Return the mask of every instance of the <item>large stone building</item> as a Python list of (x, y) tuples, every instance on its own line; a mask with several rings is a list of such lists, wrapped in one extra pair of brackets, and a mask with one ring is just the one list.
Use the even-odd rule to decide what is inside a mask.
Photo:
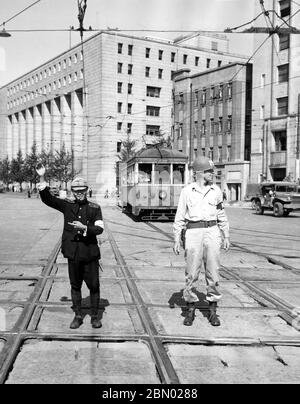
[(142, 143), (144, 135), (152, 135), (159, 132), (170, 135), (172, 123), (172, 73), (186, 66), (194, 73), (239, 61), (245, 61), (246, 57), (230, 54), (228, 50), (228, 39), (224, 36), (193, 35), (170, 41), (148, 37), (142, 38), (110, 32), (102, 32), (85, 41), (83, 46), (78, 45), (22, 76), (0, 89), (0, 158), (8, 155), (10, 159), (15, 156), (20, 148), (24, 155), (29, 152), (34, 141), (39, 151), (59, 149), (64, 142), (67, 150), (73, 149), (74, 155), (74, 165), (88, 180), (95, 192), (103, 193), (107, 189), (113, 189), (116, 184), (116, 172), (115, 167), (121, 143), (128, 135)]
[[(300, 126), (299, 119), (300, 69), (300, 35), (274, 34), (261, 48), (253, 58), (253, 109), (251, 167), (251, 182), (259, 182), (263, 179), (272, 180), (283, 180), (287, 175), (294, 179), (299, 179), (299, 141)], [(273, 0), (265, 0), (265, 8), (274, 10), (293, 27), (299, 28), (300, 22), (299, 5), (295, 2), (288, 0), (277, 1)], [(289, 27), (273, 13), (269, 13), (274, 26)], [(256, 34), (255, 45), (256, 49), (265, 37)], [(257, 3), (256, 16), (261, 10)], [(257, 21), (256, 25), (262, 25), (261, 21)]]
[(243, 199), (250, 174), (251, 126), (251, 106), (252, 68), (251, 64), (235, 63), (192, 75), (188, 68), (177, 72), (174, 78), (174, 147), (179, 150), (189, 155), (189, 161), (192, 162), (196, 155), (205, 155), (214, 161), (217, 173), (216, 182), (226, 192), (228, 199), (233, 201)]

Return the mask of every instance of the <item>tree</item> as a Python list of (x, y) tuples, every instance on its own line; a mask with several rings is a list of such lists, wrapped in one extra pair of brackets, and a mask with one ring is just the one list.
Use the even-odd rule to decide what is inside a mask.
[(66, 151), (64, 143), (63, 143), (61, 148), (58, 152), (57, 149), (54, 154), (54, 160), (53, 177), (57, 180), (64, 183), (65, 185), (65, 189), (66, 189), (68, 181), (72, 180), (76, 173), (74, 173), (73, 164), (73, 152)]
[(36, 172), (36, 166), (39, 160), (39, 155), (38, 157), (36, 143), (33, 143), (31, 151), (31, 153), (25, 157), (24, 168), (25, 173), (26, 181), (30, 183), (30, 188), (32, 188), (32, 184), (35, 184), (35, 188), (39, 178)]
[(48, 151), (42, 150), (38, 157), (39, 162), (40, 162), (45, 166), (46, 170), (45, 178), (46, 180), (49, 184), (50, 186), (50, 180), (53, 176), (54, 171), (55, 173), (54, 160), (54, 155), (52, 151)]
[(4, 184), (6, 184), (7, 189), (10, 182), (10, 162), (7, 155), (7, 157), (5, 159), (0, 161), (0, 180), (2, 180)]
[(134, 156), (136, 152), (136, 148), (137, 144), (136, 140), (131, 140), (129, 134), (128, 134), (126, 140), (121, 141), (121, 150), (118, 155), (119, 161), (120, 162), (125, 162), (129, 159)]
[(19, 150), (16, 158), (12, 159), (11, 166), (11, 177), (12, 181), (14, 181), (20, 184), (20, 189), (22, 192), (22, 183), (26, 180), (26, 176), (24, 166), (24, 161), (21, 150)]

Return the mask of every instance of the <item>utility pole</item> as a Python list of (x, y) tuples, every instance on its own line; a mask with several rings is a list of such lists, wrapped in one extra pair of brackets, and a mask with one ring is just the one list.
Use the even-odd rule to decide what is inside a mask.
[(81, 40), (83, 40), (83, 32), (86, 31), (84, 27), (83, 26), (84, 19), (87, 6), (87, 0), (77, 0), (78, 2), (78, 14), (79, 26), (78, 31), (80, 32)]
[(297, 181), (300, 177), (300, 94), (298, 94), (298, 103), (297, 122), (297, 128), (296, 147), (296, 179)]

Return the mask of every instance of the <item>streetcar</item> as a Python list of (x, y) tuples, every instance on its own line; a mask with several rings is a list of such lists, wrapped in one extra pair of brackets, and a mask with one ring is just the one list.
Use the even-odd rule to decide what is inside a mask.
[(189, 173), (188, 166), (188, 158), (184, 153), (164, 147), (153, 147), (137, 152), (135, 156), (120, 166), (120, 204), (124, 211), (127, 211), (142, 220), (167, 220), (174, 219), (180, 194), (182, 189), (188, 182)]

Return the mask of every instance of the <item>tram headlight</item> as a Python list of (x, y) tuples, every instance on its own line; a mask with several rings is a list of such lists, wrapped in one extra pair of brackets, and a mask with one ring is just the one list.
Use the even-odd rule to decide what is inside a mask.
[(136, 194), (136, 198), (139, 199), (140, 197), (140, 191), (137, 191)]
[(165, 191), (159, 191), (159, 199), (164, 200), (167, 198), (167, 192)]

